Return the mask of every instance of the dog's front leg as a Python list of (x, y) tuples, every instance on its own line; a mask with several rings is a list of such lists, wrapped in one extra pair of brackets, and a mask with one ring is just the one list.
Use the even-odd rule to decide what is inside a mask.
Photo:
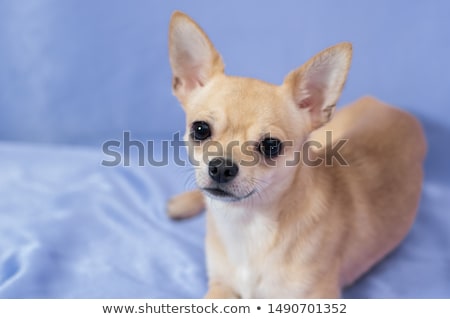
[(204, 199), (202, 194), (198, 189), (193, 191), (189, 191), (175, 196), (170, 199), (167, 205), (167, 213), (171, 218), (176, 219), (182, 219), (191, 217), (196, 215), (200, 213), (205, 208)]
[(231, 288), (231, 287), (224, 285), (223, 284), (214, 282), (215, 283), (210, 283), (209, 288), (204, 298), (209, 299), (233, 299), (240, 298), (239, 295), (234, 292)]

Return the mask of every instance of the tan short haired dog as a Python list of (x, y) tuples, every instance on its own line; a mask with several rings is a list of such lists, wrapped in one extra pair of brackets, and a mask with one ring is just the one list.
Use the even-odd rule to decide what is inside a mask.
[[(352, 49), (349, 43), (338, 44), (319, 53), (301, 67), (288, 74), (282, 85), (278, 86), (254, 79), (226, 76), (222, 59), (204, 32), (192, 19), (180, 12), (174, 12), (170, 24), (169, 41), (170, 61), (173, 73), (173, 91), (186, 112), (187, 126), (186, 138), (191, 148), (199, 190), (177, 196), (168, 203), (168, 214), (175, 218), (189, 217), (201, 211), (207, 205), (207, 237), (206, 241), (209, 288), (206, 298), (338, 298), (343, 286), (350, 284), (398, 245), (408, 232), (414, 220), (421, 191), (423, 161), (426, 147), (421, 125), (411, 116), (370, 97), (364, 97), (341, 110), (331, 119), (350, 67)], [(222, 146), (223, 152), (219, 155), (208, 152), (207, 144)], [(340, 143), (339, 158), (329, 152)], [(327, 132), (332, 132), (332, 139), (327, 138)]]

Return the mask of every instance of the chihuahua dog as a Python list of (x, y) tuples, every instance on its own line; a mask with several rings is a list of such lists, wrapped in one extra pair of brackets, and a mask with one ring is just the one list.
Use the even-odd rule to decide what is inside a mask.
[[(173, 76), (172, 89), (185, 111), (187, 123), (186, 138), (194, 164), (198, 189), (173, 197), (168, 204), (168, 215), (174, 218), (183, 218), (195, 215), (206, 207), (207, 215), (206, 253), (209, 284), (206, 298), (339, 298), (342, 288), (352, 283), (398, 245), (407, 234), (414, 220), (421, 192), (422, 168), (426, 145), (421, 126), (412, 116), (370, 97), (364, 97), (341, 110), (331, 119), (346, 79), (352, 56), (351, 43), (341, 43), (318, 53), (302, 66), (287, 75), (282, 85), (278, 86), (254, 79), (224, 75), (224, 62), (204, 31), (188, 16), (176, 11), (170, 20), (169, 41), (169, 55)], [(339, 159), (334, 148), (339, 144)], [(210, 148), (219, 149), (223, 152), (212, 152)]]

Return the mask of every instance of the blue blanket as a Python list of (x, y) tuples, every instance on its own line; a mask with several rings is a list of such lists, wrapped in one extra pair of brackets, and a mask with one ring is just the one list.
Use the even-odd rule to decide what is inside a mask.
[[(181, 221), (172, 221), (164, 215), (167, 198), (194, 186), (192, 169), (175, 164), (172, 155), (167, 166), (138, 165), (136, 154), (130, 154), (130, 166), (108, 167), (100, 164), (109, 157), (102, 152), (102, 142), (121, 138), (124, 131), (130, 131), (133, 139), (161, 141), (184, 128), (184, 114), (170, 91), (170, 72), (167, 55), (167, 27), (171, 12), (178, 8), (191, 15), (204, 27), (223, 56), (230, 74), (252, 76), (278, 84), (291, 69), (298, 67), (316, 52), (340, 41), (351, 41), (354, 46), (354, 61), (340, 105), (369, 93), (417, 115), (424, 125), (429, 146), (424, 187), (418, 217), (410, 233), (401, 246), (356, 283), (344, 291), (344, 298), (450, 298), (450, 171), (449, 167), (450, 113), (450, 34), (449, 5), (447, 1), (419, 2), (382, 0), (371, 3), (350, 1), (228, 1), (224, 2), (176, 1), (171, 2), (103, 0), (93, 2), (40, 0), (27, 2), (8, 0), (0, 3), (0, 298), (201, 298), (207, 285), (203, 246), (205, 231), (204, 215)], [(155, 157), (161, 156), (161, 147), (155, 147)]]

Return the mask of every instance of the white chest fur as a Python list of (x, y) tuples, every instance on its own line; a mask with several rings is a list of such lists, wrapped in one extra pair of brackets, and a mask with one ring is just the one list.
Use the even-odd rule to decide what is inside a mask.
[(269, 296), (273, 288), (273, 271), (269, 271), (277, 261), (275, 257), (276, 251), (272, 250), (277, 230), (277, 226), (273, 216), (267, 211), (262, 210), (258, 211), (244, 208), (229, 207), (229, 205), (220, 203), (210, 203), (211, 211), (221, 241), (224, 246), (227, 253), (227, 259), (231, 269), (227, 267), (228, 277), (231, 282), (234, 289), (244, 298), (255, 298)]

